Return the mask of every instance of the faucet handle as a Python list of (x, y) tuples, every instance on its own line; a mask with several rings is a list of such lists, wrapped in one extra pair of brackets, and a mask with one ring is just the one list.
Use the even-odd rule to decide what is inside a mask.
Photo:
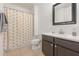
[(74, 28), (72, 34), (73, 36), (77, 36), (76, 29), (77, 28)]
[(77, 33), (76, 32), (72, 32), (73, 37), (74, 36), (77, 36)]
[(64, 34), (64, 31), (61, 29), (59, 32), (59, 34)]

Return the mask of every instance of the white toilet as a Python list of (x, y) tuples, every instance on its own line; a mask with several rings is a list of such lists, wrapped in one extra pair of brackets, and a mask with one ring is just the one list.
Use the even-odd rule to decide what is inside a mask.
[(33, 50), (37, 50), (41, 48), (41, 41), (42, 43), (41, 39), (33, 39), (32, 42), (32, 48)]

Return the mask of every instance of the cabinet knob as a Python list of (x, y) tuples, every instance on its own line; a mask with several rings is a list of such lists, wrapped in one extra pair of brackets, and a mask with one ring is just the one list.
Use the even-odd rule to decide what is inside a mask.
[(57, 47), (57, 45), (54, 46)]
[(53, 44), (50, 44), (50, 46), (53, 46)]

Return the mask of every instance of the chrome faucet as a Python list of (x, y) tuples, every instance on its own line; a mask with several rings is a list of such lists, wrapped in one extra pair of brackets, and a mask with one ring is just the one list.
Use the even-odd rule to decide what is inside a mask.
[(60, 28), (59, 34), (64, 34), (64, 31), (61, 29)]
[(73, 36), (77, 36), (77, 34), (75, 30), (75, 28), (72, 33)]

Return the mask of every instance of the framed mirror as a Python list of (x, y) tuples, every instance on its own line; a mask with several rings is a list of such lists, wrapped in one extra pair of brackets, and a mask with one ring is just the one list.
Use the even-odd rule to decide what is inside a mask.
[(76, 3), (57, 3), (53, 5), (53, 25), (65, 25), (72, 24), (76, 24)]

